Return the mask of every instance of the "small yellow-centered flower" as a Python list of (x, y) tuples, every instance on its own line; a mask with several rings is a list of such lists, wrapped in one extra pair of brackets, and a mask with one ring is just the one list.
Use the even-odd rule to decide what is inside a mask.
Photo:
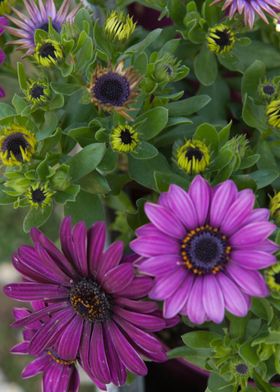
[(51, 39), (47, 39), (42, 41), (36, 44), (34, 56), (37, 62), (43, 66), (46, 67), (50, 67), (57, 64), (63, 57), (63, 52), (62, 47), (59, 42), (56, 41)]
[(208, 46), (209, 50), (217, 54), (224, 54), (230, 52), (233, 48), (236, 41), (236, 37), (235, 34), (227, 25), (223, 24), (219, 24), (209, 29), (207, 37)]
[(35, 135), (24, 127), (19, 125), (14, 124), (14, 125), (2, 129), (0, 133), (0, 158), (3, 164), (7, 166), (13, 166), (20, 165), (31, 160), (32, 156), (35, 153), (36, 139)]
[(267, 284), (272, 291), (280, 293), (280, 263), (277, 263), (265, 271), (265, 275)]
[(48, 188), (48, 184), (43, 184), (38, 183), (31, 185), (26, 194), (26, 198), (28, 202), (32, 207), (37, 208), (44, 208), (49, 205), (50, 205), (52, 201), (52, 197), (54, 193)]
[(136, 25), (133, 21), (133, 20), (130, 16), (125, 14), (122, 12), (112, 11), (107, 18), (105, 22), (105, 31), (106, 33), (111, 39), (121, 41), (128, 40), (134, 31), (136, 26)]
[(111, 145), (113, 150), (121, 152), (130, 152), (134, 150), (136, 150), (135, 149), (139, 143), (139, 136), (136, 130), (131, 126), (127, 124), (125, 125), (120, 125), (113, 129), (112, 133), (111, 134)]
[(50, 96), (50, 89), (48, 83), (41, 81), (30, 81), (28, 87), (26, 91), (26, 98), (31, 104), (36, 105), (43, 104), (47, 102)]
[(187, 140), (182, 146), (178, 148), (177, 153), (177, 163), (179, 167), (185, 171), (190, 174), (199, 173), (203, 172), (209, 164), (210, 160), (210, 155), (209, 150), (206, 144), (199, 140)]
[(280, 99), (278, 99), (270, 102), (267, 106), (266, 113), (269, 125), (274, 126), (272, 127), (280, 128)]

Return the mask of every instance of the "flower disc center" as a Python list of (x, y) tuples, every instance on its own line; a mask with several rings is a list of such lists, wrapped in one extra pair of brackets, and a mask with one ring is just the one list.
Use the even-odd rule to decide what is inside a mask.
[(39, 188), (38, 189), (32, 190), (32, 201), (35, 203), (41, 204), (46, 198), (46, 196), (43, 190)]
[(125, 77), (113, 72), (108, 73), (99, 77), (96, 81), (95, 85), (93, 87), (93, 92), (96, 98), (104, 104), (109, 104), (115, 106), (121, 106), (128, 100), (130, 92), (129, 82)]
[(222, 49), (227, 46), (231, 45), (231, 39), (230, 32), (226, 30), (222, 30), (224, 31), (216, 31), (215, 34), (218, 38), (214, 38), (214, 40), (218, 46)]
[(32, 98), (37, 99), (41, 97), (42, 96), (44, 96), (44, 89), (43, 87), (39, 85), (36, 85), (31, 89), (30, 94)]
[(104, 321), (109, 319), (111, 315), (111, 306), (110, 297), (104, 293), (99, 284), (95, 281), (87, 278), (83, 278), (82, 280), (78, 282), (73, 285), (70, 291), (70, 302), (75, 311), (82, 317), (90, 321)]
[(9, 134), (3, 142), (2, 147), (2, 151), (5, 152), (7, 151), (9, 157), (13, 154), (17, 161), (23, 161), (22, 150), (26, 150), (29, 145), (29, 144), (25, 138), (24, 135), (19, 132)]
[(274, 277), (275, 283), (280, 284), (280, 272), (279, 272), (275, 274)]
[(192, 158), (194, 158), (199, 161), (203, 158), (203, 154), (201, 150), (198, 148), (193, 147), (189, 147), (185, 154), (185, 157), (190, 161), (192, 161)]
[(273, 85), (272, 85), (266, 84), (268, 85), (264, 85), (263, 88), (263, 92), (268, 95), (273, 95), (275, 93), (275, 89)]
[(53, 44), (51, 43), (45, 43), (40, 47), (39, 52), (40, 56), (43, 58), (52, 57), (50, 58), (56, 59), (56, 54), (55, 52), (56, 50)]
[(183, 240), (181, 244), (181, 253), (185, 266), (194, 273), (200, 275), (212, 273), (215, 274), (221, 270), (228, 261), (231, 248), (228, 244), (226, 236), (222, 235), (217, 228), (213, 228), (209, 225), (205, 225), (189, 232)]
[(127, 129), (121, 131), (121, 135), (120, 136), (122, 143), (127, 144), (128, 144), (128, 145), (132, 143), (132, 136), (129, 130)]

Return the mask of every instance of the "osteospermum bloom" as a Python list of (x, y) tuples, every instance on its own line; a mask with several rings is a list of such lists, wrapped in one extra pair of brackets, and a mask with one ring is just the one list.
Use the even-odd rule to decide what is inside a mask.
[(230, 52), (233, 48), (236, 41), (235, 33), (229, 28), (229, 26), (223, 24), (219, 24), (209, 29), (209, 31), (207, 37), (208, 46), (209, 50), (215, 53), (220, 54), (224, 54)]
[[(248, 0), (228, 0), (224, 2), (223, 11), (224, 9), (231, 20), (236, 13), (243, 14), (244, 16), (244, 20), (245, 24), (252, 28), (254, 24), (255, 17), (256, 13), (263, 20), (267, 23), (269, 23), (265, 14), (266, 13), (273, 17), (277, 18), (277, 14), (280, 10), (279, 0), (258, 0), (254, 1)], [(212, 4), (216, 4), (225, 0), (214, 0)]]
[(148, 372), (142, 357), (161, 362), (167, 358), (161, 343), (154, 337), (153, 332), (163, 329), (166, 325), (155, 303), (142, 300), (154, 284), (152, 279), (144, 276), (135, 276), (132, 257), (123, 258), (123, 243), (119, 241), (115, 242), (103, 253), (106, 225), (100, 221), (87, 230), (83, 222), (78, 223), (71, 229), (71, 218), (65, 218), (61, 227), (60, 237), (62, 252), (37, 229), (32, 229), (31, 233), (35, 247), (22, 246), (14, 256), (13, 261), (15, 267), (28, 281), (7, 285), (4, 290), (9, 297), (24, 301), (44, 300), (48, 307), (20, 320), (20, 326), (25, 326), (48, 315), (51, 319), (42, 326), (30, 341), (29, 353), (36, 356), (56, 342), (56, 354), (65, 360), (71, 360), (79, 356), (83, 369), (93, 378), (104, 384), (112, 382), (117, 385), (125, 384), (127, 368), (132, 373), (143, 375)]
[(57, 64), (63, 57), (63, 51), (62, 47), (60, 43), (54, 40), (50, 39), (46, 39), (37, 43), (35, 50), (34, 56), (37, 62), (43, 66), (46, 67), (50, 67)]
[(129, 106), (137, 95), (137, 87), (140, 80), (139, 75), (131, 68), (124, 68), (124, 63), (120, 62), (115, 68), (104, 68), (97, 66), (93, 75), (90, 87), (89, 89), (92, 101), (99, 109), (110, 112), (115, 111), (126, 118), (130, 119), (130, 117), (127, 113)]
[(19, 125), (14, 124), (9, 127), (3, 128), (0, 133), (0, 158), (5, 166), (10, 166), (21, 165), (22, 163), (30, 161), (35, 151), (36, 141), (35, 135), (24, 127)]
[(52, 197), (54, 193), (48, 188), (48, 184), (43, 184), (38, 183), (31, 185), (26, 194), (26, 198), (28, 202), (32, 207), (37, 208), (44, 208), (49, 205), (50, 205), (52, 201)]
[(112, 39), (122, 41), (129, 39), (133, 32), (134, 32), (136, 25), (133, 21), (133, 18), (128, 15), (126, 15), (122, 12), (112, 11), (108, 16), (106, 19), (104, 29), (108, 36)]
[(280, 128), (280, 99), (275, 99), (277, 100), (272, 100), (267, 106), (266, 113), (268, 120), (269, 125), (274, 126), (272, 127)]
[[(57, 355), (57, 354), (54, 347), (47, 349), (40, 354), (23, 369), (22, 376), (24, 379), (36, 376), (41, 372), (43, 377), (42, 387), (43, 391), (48, 392), (48, 391), (55, 392), (78, 392), (80, 383), (79, 376), (76, 366), (76, 359), (69, 360), (65, 360)], [(11, 349), (11, 353), (19, 355), (29, 355), (29, 347), (30, 341), (36, 334), (43, 324), (43, 320), (39, 320), (26, 326), (23, 333), (24, 341), (18, 344)], [(30, 310), (22, 308), (13, 309), (16, 322), (32, 315)], [(44, 308), (44, 303), (40, 304), (38, 300), (34, 309), (40, 310)], [(45, 320), (49, 320), (45, 316)]]
[(265, 271), (266, 280), (268, 285), (272, 292), (273, 291), (280, 293), (280, 263), (277, 263), (270, 268)]
[(127, 124), (123, 125), (119, 125), (112, 130), (111, 137), (111, 145), (113, 150), (121, 152), (128, 152), (132, 151), (138, 146), (139, 142), (139, 136), (137, 131), (131, 126)]
[(196, 176), (191, 184), (188, 192), (176, 185), (171, 185), (168, 192), (161, 195), (158, 204), (145, 203), (145, 212), (151, 223), (144, 225), (137, 230), (137, 239), (131, 242), (131, 248), (146, 259), (139, 262), (139, 271), (156, 277), (154, 286), (149, 295), (151, 299), (164, 300), (164, 316), (168, 318), (179, 313), (188, 316), (191, 321), (197, 324), (210, 320), (219, 323), (223, 320), (225, 309), (237, 316), (241, 317), (247, 314), (250, 302), (249, 296), (264, 297), (269, 293), (262, 275), (257, 271), (275, 263), (275, 257), (272, 253), (277, 249), (277, 245), (267, 239), (275, 229), (275, 225), (268, 222), (269, 210), (260, 208), (253, 210), (255, 199), (253, 192), (248, 189), (239, 192), (233, 181), (228, 180), (213, 188), (200, 176)]
[(197, 173), (202, 172), (206, 169), (209, 164), (210, 160), (210, 154), (207, 145), (199, 140), (187, 140), (182, 146), (178, 148), (176, 157), (178, 166), (188, 173), (192, 174), (193, 173)]
[(70, 12), (68, 11), (71, 4), (71, 0), (64, 0), (59, 10), (56, 10), (56, 8), (54, 0), (46, 0), (44, 5), (42, 0), (39, 1), (39, 6), (37, 6), (34, 0), (23, 0), (26, 9), (29, 15), (25, 15), (17, 9), (13, 8), (14, 14), (15, 12), (18, 18), (9, 16), (9, 19), (19, 28), (10, 27), (7, 29), (9, 33), (19, 38), (20, 39), (10, 42), (27, 51), (26, 54), (29, 55), (33, 53), (35, 48), (35, 32), (38, 28), (47, 32), (49, 24), (49, 20), (50, 18), (53, 28), (58, 32), (60, 32), (63, 24), (67, 22), (72, 22), (79, 7), (79, 5)]
[(50, 91), (49, 84), (45, 82), (41, 81), (30, 81), (27, 88), (25, 92), (26, 96), (26, 99), (34, 105), (42, 104), (46, 103), (49, 99), (50, 95)]

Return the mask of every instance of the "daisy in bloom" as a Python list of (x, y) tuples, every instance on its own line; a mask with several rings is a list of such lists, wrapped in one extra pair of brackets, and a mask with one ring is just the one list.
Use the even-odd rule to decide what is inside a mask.
[(98, 65), (95, 69), (89, 89), (92, 102), (100, 109), (109, 112), (115, 111), (127, 119), (132, 120), (128, 114), (127, 111), (130, 110), (129, 106), (137, 95), (137, 88), (141, 77), (131, 68), (124, 68), (124, 63), (120, 62), (115, 68), (104, 68)]
[(131, 248), (138, 254), (144, 257), (138, 264), (141, 272), (155, 277), (155, 284), (149, 294), (150, 298), (164, 301), (164, 315), (167, 319), (179, 313), (188, 316), (193, 323), (200, 324), (208, 320), (219, 323), (223, 320), (225, 309), (237, 316), (242, 317), (247, 314), (250, 305), (249, 296), (264, 297), (268, 295), (268, 290), (263, 277), (258, 270), (269, 266), (275, 263), (275, 257), (272, 253), (279, 248), (275, 244), (267, 239), (275, 229), (275, 225), (268, 222), (269, 210), (260, 208), (253, 210), (255, 199), (252, 190), (246, 189), (239, 192), (233, 181), (228, 180), (213, 188), (199, 175), (192, 181), (188, 192), (176, 185), (171, 185), (168, 192), (161, 195), (158, 204), (146, 203), (145, 212), (151, 222), (137, 229), (138, 238), (131, 242)]
[[(80, 383), (79, 376), (76, 366), (76, 359), (69, 360), (65, 360), (59, 357), (55, 351), (54, 347), (50, 347), (37, 356), (35, 359), (26, 366), (22, 373), (22, 378), (30, 378), (42, 373), (43, 377), (42, 388), (43, 392), (78, 392)], [(38, 320), (26, 326), (23, 333), (24, 341), (18, 344), (11, 349), (11, 353), (19, 355), (29, 355), (29, 347), (30, 341), (36, 334), (43, 324), (43, 320)], [(18, 322), (26, 317), (30, 317), (32, 313), (30, 310), (23, 308), (18, 308), (14, 309), (14, 319)], [(35, 301), (32, 305), (35, 309), (39, 311), (45, 308), (44, 302), (40, 301)]]
[(230, 19), (233, 18), (236, 13), (243, 14), (244, 16), (244, 21), (246, 25), (248, 25), (252, 30), (254, 23), (256, 13), (262, 20), (263, 20), (267, 23), (269, 23), (265, 13), (269, 14), (273, 17), (278, 19), (277, 15), (280, 11), (280, 7), (279, 0), (225, 0), (227, 1), (222, 0), (214, 0), (212, 4), (216, 4), (222, 1), (224, 1), (223, 10), (225, 10)]
[(33, 207), (37, 209), (38, 208), (44, 208), (51, 204), (54, 193), (48, 188), (48, 184), (44, 184), (36, 183), (32, 185), (31, 185), (26, 194), (26, 198), (29, 204)]
[(72, 22), (79, 7), (80, 6), (75, 7), (70, 13), (69, 10), (71, 4), (71, 0), (64, 0), (59, 10), (56, 9), (54, 0), (46, 0), (44, 5), (43, 0), (39, 0), (39, 5), (37, 6), (34, 0), (23, 0), (24, 5), (29, 15), (24, 14), (15, 8), (13, 10), (17, 17), (9, 16), (8, 17), (18, 28), (8, 27), (7, 30), (10, 34), (20, 38), (17, 40), (9, 42), (12, 43), (27, 51), (26, 54), (29, 55), (33, 53), (35, 48), (35, 43), (34, 36), (37, 29), (48, 31), (49, 19), (51, 19), (53, 28), (59, 33), (63, 24), (67, 22)]
[(121, 152), (129, 152), (135, 150), (139, 143), (139, 135), (137, 131), (131, 126), (127, 124), (125, 125), (119, 125), (112, 130), (111, 137), (111, 145), (113, 150)]
[[(49, 320), (42, 325), (30, 340), (29, 351), (30, 355), (39, 355), (55, 343), (57, 356), (65, 361), (73, 360), (78, 357), (83, 368), (93, 379), (104, 385), (112, 382), (118, 386), (126, 382), (126, 370), (144, 376), (148, 370), (142, 358), (147, 358), (154, 361), (166, 361), (165, 349), (152, 333), (166, 328), (166, 323), (154, 302), (148, 302), (143, 300), (153, 285), (152, 277), (136, 276), (133, 264), (135, 257), (123, 257), (123, 243), (119, 241), (115, 242), (104, 252), (106, 225), (100, 221), (87, 230), (83, 221), (71, 228), (71, 219), (67, 217), (62, 222), (60, 236), (62, 252), (42, 233), (35, 228), (30, 232), (35, 246), (21, 246), (13, 258), (14, 267), (26, 278), (24, 282), (7, 285), (4, 290), (9, 297), (24, 301), (44, 301), (47, 307), (21, 319), (16, 325), (25, 327), (48, 315)], [(175, 317), (169, 325), (178, 321)]]

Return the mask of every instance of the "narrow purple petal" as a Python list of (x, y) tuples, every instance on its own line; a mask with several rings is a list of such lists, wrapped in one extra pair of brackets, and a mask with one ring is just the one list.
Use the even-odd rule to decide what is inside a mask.
[(269, 293), (266, 285), (264, 279), (261, 274), (257, 271), (248, 270), (240, 267), (236, 264), (230, 263), (226, 269), (226, 274), (241, 288), (243, 292), (249, 295), (259, 297), (266, 297)]
[(89, 229), (88, 234), (88, 258), (90, 271), (94, 277), (100, 261), (102, 255), (105, 243), (106, 235), (106, 227), (104, 223), (105, 222), (97, 222)]
[(66, 392), (68, 391), (63, 391), (61, 379), (63, 374), (64, 368), (64, 367), (54, 362), (52, 362), (48, 368), (46, 370), (43, 375), (43, 383), (42, 381), (43, 391), (41, 392), (46, 392), (50, 391), (54, 392)]
[(189, 194), (180, 187), (176, 185), (172, 184), (169, 189), (169, 199), (168, 199), (170, 207), (170, 211), (175, 214), (177, 218), (181, 220), (184, 225), (189, 229), (192, 229), (198, 226), (198, 219), (196, 211), (196, 207), (193, 202)]
[(274, 252), (279, 251), (279, 245), (270, 240), (266, 240), (258, 244), (256, 249), (262, 251), (272, 253), (276, 253)]
[(110, 322), (108, 325), (108, 329), (111, 336), (112, 341), (116, 351), (125, 367), (131, 372), (143, 376), (147, 374), (147, 368), (143, 361), (137, 352), (127, 340), (120, 330), (114, 322)]
[(233, 250), (231, 253), (231, 259), (241, 267), (248, 269), (254, 269), (252, 270), (266, 268), (272, 265), (276, 262), (276, 257), (269, 253), (262, 251), (252, 249), (242, 249), (238, 250)]
[(135, 233), (138, 237), (157, 236), (161, 235), (161, 231), (156, 228), (152, 223), (148, 223), (136, 229)]
[(0, 64), (1, 64), (5, 61), (6, 57), (5, 53), (1, 48), (0, 51)]
[(152, 299), (158, 300), (162, 300), (166, 299), (172, 295), (176, 295), (176, 292), (178, 288), (185, 278), (187, 271), (186, 271), (181, 268), (181, 269), (177, 270), (173, 273), (172, 274), (168, 274), (163, 277), (156, 279), (154, 285), (152, 289), (149, 293), (149, 297)]
[(207, 319), (206, 312), (204, 311), (204, 307), (202, 302), (203, 298), (203, 278), (199, 277), (195, 277), (193, 285), (187, 302), (184, 308), (181, 312), (183, 314), (187, 315), (191, 322), (195, 324), (200, 324), (204, 323)]
[(57, 351), (60, 357), (66, 360), (75, 360), (77, 356), (79, 349), (83, 328), (84, 322), (82, 318), (77, 314), (69, 323), (64, 330), (62, 335), (58, 342)]
[(134, 300), (119, 296), (114, 299), (115, 304), (119, 305), (124, 308), (129, 308), (127, 309), (132, 310), (143, 313), (151, 313), (158, 309), (158, 305), (155, 302), (149, 301)]
[(72, 238), (75, 255), (75, 261), (81, 276), (88, 276), (87, 252), (87, 230), (86, 226), (84, 222), (79, 222), (74, 226), (73, 231)]
[(25, 341), (16, 345), (11, 348), (10, 352), (14, 354), (23, 354), (25, 355), (29, 353), (29, 342)]
[(248, 224), (253, 222), (264, 221), (262, 220), (267, 221), (269, 218), (270, 213), (268, 209), (264, 208), (258, 208), (254, 209), (247, 219), (245, 224)]
[(31, 311), (29, 309), (25, 308), (15, 308), (12, 310), (13, 316), (15, 319), (16, 320), (20, 320), (30, 315), (31, 313)]
[(157, 236), (141, 237), (132, 241), (130, 244), (131, 249), (139, 255), (147, 257), (160, 255), (171, 254), (179, 254), (179, 242), (163, 234), (161, 236)]
[(255, 222), (247, 225), (243, 227), (238, 231), (231, 236), (230, 240), (230, 244), (234, 247), (240, 248), (241, 247), (251, 245), (256, 245), (260, 242), (265, 240), (269, 236), (273, 233), (276, 227), (275, 225), (269, 222)]
[(49, 300), (60, 299), (65, 299), (68, 297), (69, 293), (68, 289), (57, 285), (47, 284), (43, 284), (32, 282), (25, 282), (19, 283), (10, 284), (4, 287), (4, 292), (8, 297), (17, 299), (20, 301)]
[(100, 381), (106, 384), (110, 383), (110, 369), (109, 371), (110, 364), (108, 364), (105, 348), (102, 323), (95, 322), (93, 328), (90, 345), (91, 349), (89, 354), (90, 356), (90, 362), (94, 373)]
[(51, 361), (51, 357), (46, 354), (42, 354), (44, 355), (41, 355), (37, 358), (28, 364), (23, 370), (21, 375), (23, 379), (28, 378), (29, 378), (34, 376), (41, 372), (49, 365)]
[(212, 199), (210, 210), (210, 222), (211, 226), (215, 227), (219, 227), (227, 212), (237, 196), (237, 189), (235, 184), (231, 180), (227, 180), (220, 185), (215, 191), (214, 195)]
[(162, 275), (174, 273), (178, 268), (182, 268), (179, 264), (181, 261), (181, 257), (178, 255), (159, 255), (161, 256), (157, 256), (146, 259), (139, 265), (139, 270), (143, 273), (158, 277)]
[(159, 230), (165, 234), (175, 238), (179, 238), (179, 239), (184, 237), (186, 231), (183, 225), (178, 218), (175, 217), (172, 212), (163, 206), (150, 203), (146, 203), (144, 208), (146, 214), (150, 220)]
[(142, 297), (146, 296), (153, 286), (154, 285), (154, 281), (152, 278), (148, 277), (137, 277), (133, 279), (133, 284), (118, 292), (118, 295), (123, 296), (134, 299), (142, 298)]
[(222, 272), (221, 272), (216, 275), (216, 277), (222, 291), (224, 299), (226, 309), (233, 314), (239, 317), (245, 317), (248, 312), (248, 304), (246, 300), (245, 296), (237, 285)]
[(132, 264), (128, 263), (124, 263), (119, 265), (112, 269), (104, 275), (103, 281), (102, 284), (105, 290), (109, 293), (116, 293), (121, 291), (126, 287), (130, 285), (133, 280), (134, 276), (134, 272)]
[(65, 392), (77, 392), (79, 391), (80, 383), (80, 379), (79, 374), (76, 368), (73, 368), (72, 370), (72, 374), (69, 382), (69, 386), (67, 391)]
[(193, 180), (189, 188), (189, 194), (192, 200), (195, 207), (198, 220), (198, 225), (204, 225), (206, 220), (208, 216), (209, 209), (211, 198), (211, 189), (207, 181), (201, 176), (197, 175)]
[(109, 246), (109, 247), (100, 258), (100, 262), (98, 266), (97, 277), (102, 281), (104, 275), (119, 264), (122, 258), (124, 249), (124, 245), (122, 241), (116, 241)]
[(65, 217), (62, 222), (61, 224), (60, 231), (60, 237), (61, 247), (64, 254), (69, 261), (73, 264), (75, 264), (75, 254), (73, 242), (72, 237), (72, 222), (71, 217)]
[(216, 323), (221, 323), (224, 318), (224, 300), (222, 292), (218, 283), (214, 275), (208, 275), (203, 277), (203, 291), (202, 298), (204, 309), (208, 319), (213, 321)]
[(117, 306), (114, 306), (114, 313), (133, 324), (137, 326), (142, 328), (147, 331), (154, 332), (159, 331), (165, 328), (165, 322), (162, 318), (155, 316), (151, 314), (143, 314), (127, 310)]
[(191, 273), (187, 273), (185, 278), (178, 289), (175, 294), (166, 299), (164, 303), (163, 313), (164, 317), (168, 319), (173, 317), (177, 315), (181, 311), (188, 299), (193, 283), (193, 274)]

